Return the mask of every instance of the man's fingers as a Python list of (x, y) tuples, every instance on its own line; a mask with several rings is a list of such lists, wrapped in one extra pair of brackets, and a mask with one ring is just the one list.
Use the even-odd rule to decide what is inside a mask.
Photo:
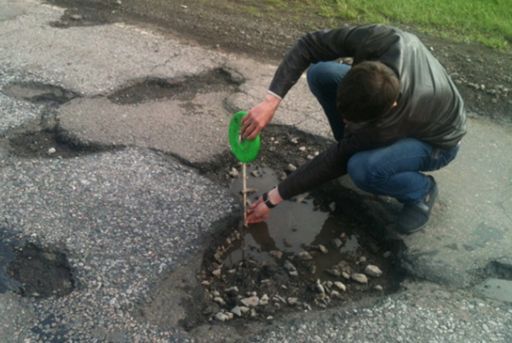
[(268, 219), (268, 215), (262, 216), (258, 216), (252, 215), (254, 216), (248, 216), (247, 219), (247, 223), (250, 224), (261, 223), (259, 222), (266, 221)]
[(244, 116), (242, 119), (242, 125), (245, 126), (246, 126), (253, 120), (251, 112), (249, 112), (248, 115)]
[(246, 139), (251, 140), (255, 138), (261, 130), (262, 128), (256, 123), (252, 123), (248, 128), (243, 136)]
[(242, 135), (243, 138), (246, 139), (254, 139), (258, 133), (259, 132), (258, 125), (252, 122)]

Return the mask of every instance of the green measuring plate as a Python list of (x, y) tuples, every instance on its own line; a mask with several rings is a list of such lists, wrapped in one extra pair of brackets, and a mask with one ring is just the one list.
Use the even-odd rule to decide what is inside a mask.
[(228, 137), (229, 135), (229, 143), (231, 147), (231, 150), (235, 156), (239, 161), (243, 163), (247, 163), (251, 162), (256, 159), (259, 153), (260, 149), (260, 134), (255, 139), (251, 140), (242, 140), (240, 134), (241, 129), (242, 125), (242, 120), (248, 113), (244, 111), (241, 111), (234, 114), (231, 119), (229, 126)]

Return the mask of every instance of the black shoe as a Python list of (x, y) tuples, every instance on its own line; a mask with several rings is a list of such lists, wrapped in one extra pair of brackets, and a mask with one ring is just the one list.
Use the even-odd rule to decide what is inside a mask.
[(432, 208), (439, 192), (435, 181), (432, 176), (428, 176), (430, 179), (432, 184), (430, 190), (425, 197), (418, 202), (415, 203), (405, 204), (398, 218), (397, 229), (401, 234), (410, 234), (419, 230), (428, 222)]

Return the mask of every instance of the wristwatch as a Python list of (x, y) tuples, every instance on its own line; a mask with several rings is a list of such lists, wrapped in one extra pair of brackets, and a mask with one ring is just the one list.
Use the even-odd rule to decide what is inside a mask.
[(264, 202), (269, 209), (272, 208), (276, 207), (276, 205), (272, 203), (268, 197), (268, 192), (264, 192), (266, 193), (263, 193), (262, 197)]

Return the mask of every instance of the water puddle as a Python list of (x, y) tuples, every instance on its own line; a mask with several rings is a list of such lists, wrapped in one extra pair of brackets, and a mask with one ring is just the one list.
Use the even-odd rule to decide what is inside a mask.
[[(324, 208), (320, 208), (321, 202), (315, 199), (311, 194), (302, 195), (291, 201), (285, 201), (273, 210), (267, 222), (252, 225), (248, 228), (242, 228), (242, 239), (239, 246), (233, 246), (233, 250), (226, 256), (224, 264), (227, 267), (232, 267), (243, 261), (243, 257), (262, 263), (274, 260), (277, 251), (292, 256), (305, 251), (312, 251), (312, 261), (317, 271), (310, 276), (329, 280), (327, 270), (342, 260), (347, 260), (355, 263), (364, 252), (360, 244), (359, 232), (355, 228), (355, 224), (340, 216), (335, 215), (336, 209), (336, 204), (334, 200), (328, 204), (323, 201)], [(259, 177), (249, 177), (248, 187), (260, 193), (273, 188), (278, 182), (278, 176), (271, 168), (249, 168), (249, 173), (253, 173)], [(231, 183), (230, 189), (231, 193), (236, 195), (241, 193), (241, 181), (237, 179)]]
[[(211, 302), (202, 312), (212, 320), (225, 321), (238, 318), (243, 319), (271, 320), (282, 313), (326, 307), (368, 296), (379, 296), (396, 290), (402, 278), (394, 262), (394, 250), (383, 241), (378, 241), (368, 234), (369, 229), (362, 220), (356, 220), (358, 213), (350, 213), (351, 206), (346, 207), (342, 200), (320, 189), (284, 202), (274, 209), (267, 221), (244, 228), (240, 226), (228, 229), (218, 245), (204, 256), (204, 269), (199, 276)], [(249, 198), (255, 199), (257, 195), (272, 188), (279, 182), (279, 176), (273, 169), (263, 166), (249, 166), (248, 186), (252, 192)], [(235, 177), (230, 185), (231, 193), (241, 198), (241, 177)]]

